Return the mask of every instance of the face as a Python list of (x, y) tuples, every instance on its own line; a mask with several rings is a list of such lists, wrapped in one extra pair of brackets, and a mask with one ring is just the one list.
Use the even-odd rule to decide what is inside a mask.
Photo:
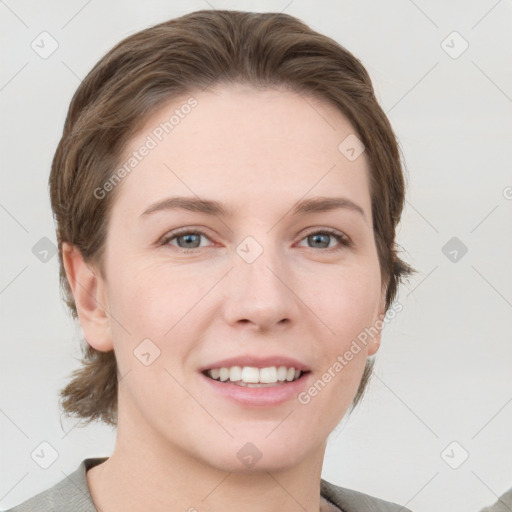
[[(119, 434), (137, 436), (160, 453), (180, 453), (227, 472), (249, 470), (248, 455), (258, 460), (254, 470), (273, 470), (293, 466), (323, 451), (327, 437), (348, 409), (358, 387), (367, 357), (378, 349), (378, 336), (354, 350), (354, 342), (363, 330), (376, 324), (384, 312), (384, 294), (373, 232), (367, 161), (364, 153), (352, 162), (337, 147), (354, 129), (338, 110), (326, 103), (282, 90), (261, 90), (239, 85), (193, 94), (161, 108), (130, 142), (123, 163), (136, 151), (145, 154), (119, 185), (109, 224), (104, 266), (106, 281), (99, 279), (98, 289), (109, 315), (100, 333), (81, 318), (88, 343), (103, 351), (114, 348), (121, 377), (119, 393)], [(161, 130), (177, 110), (181, 113), (168, 134)], [(192, 108), (181, 108), (192, 95), (196, 102)]]

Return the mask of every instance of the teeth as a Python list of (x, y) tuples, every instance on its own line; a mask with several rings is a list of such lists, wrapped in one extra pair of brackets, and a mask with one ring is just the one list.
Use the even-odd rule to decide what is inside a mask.
[(270, 367), (266, 368), (262, 368), (259, 372), (259, 381), (262, 383), (275, 383), (278, 381), (277, 376), (277, 371), (276, 367)]
[(229, 368), (225, 367), (212, 369), (206, 372), (211, 378), (215, 380), (235, 382), (240, 385), (263, 384), (273, 384), (280, 383), (285, 381), (290, 382), (298, 379), (302, 373), (301, 371), (292, 367), (279, 366), (261, 368), (245, 366), (246, 367), (234, 366)]
[(222, 367), (224, 368), (220, 368), (220, 370), (219, 377), (221, 381), (225, 381), (229, 379), (229, 373), (230, 373), (228, 368)]
[(260, 372), (258, 368), (252, 367), (243, 367), (241, 377), (242, 382), (249, 383), (258, 383), (260, 378)]
[(287, 370), (288, 369), (284, 366), (280, 366), (277, 370), (277, 377), (280, 382), (281, 380), (281, 382), (286, 380)]
[(242, 378), (242, 368), (238, 366), (235, 366), (230, 368), (229, 373), (229, 380), (233, 382), (240, 381)]

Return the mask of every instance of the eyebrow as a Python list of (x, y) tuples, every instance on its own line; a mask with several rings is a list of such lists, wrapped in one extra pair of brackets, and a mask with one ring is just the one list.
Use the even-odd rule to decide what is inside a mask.
[[(176, 209), (182, 209), (214, 216), (233, 217), (234, 213), (233, 208), (228, 208), (218, 201), (199, 198), (185, 197), (169, 197), (151, 204), (141, 215), (141, 217), (160, 211)], [(292, 215), (324, 212), (342, 208), (350, 210), (358, 213), (366, 220), (366, 216), (364, 210), (358, 205), (347, 198), (339, 197), (316, 197), (299, 201), (292, 207)]]

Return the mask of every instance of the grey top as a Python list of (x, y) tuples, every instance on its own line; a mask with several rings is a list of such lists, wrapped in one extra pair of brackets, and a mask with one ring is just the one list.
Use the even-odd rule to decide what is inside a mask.
[[(88, 487), (86, 475), (87, 470), (105, 461), (107, 457), (102, 458), (90, 458), (83, 460), (76, 471), (50, 488), (30, 498), (6, 512), (70, 512), (97, 512)], [(409, 509), (351, 490), (336, 486), (321, 479), (321, 495), (344, 512), (410, 512)]]
[(500, 497), (499, 497), (495, 504), (489, 507), (484, 508), (481, 512), (508, 512), (512, 511), (512, 488), (508, 490)]

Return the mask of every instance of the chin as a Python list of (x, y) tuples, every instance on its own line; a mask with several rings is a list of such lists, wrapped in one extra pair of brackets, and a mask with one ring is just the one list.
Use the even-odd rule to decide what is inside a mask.
[[(300, 464), (314, 448), (308, 447), (304, 441), (296, 438), (287, 443), (284, 439), (278, 436), (273, 440), (255, 436), (254, 438), (263, 440), (253, 442), (246, 440), (242, 441), (232, 440), (222, 446), (218, 444), (218, 449), (210, 450), (208, 454), (203, 453), (201, 458), (209, 465), (221, 471), (245, 474), (253, 474), (263, 472), (276, 472), (288, 470)], [(248, 435), (243, 439), (250, 439)]]

